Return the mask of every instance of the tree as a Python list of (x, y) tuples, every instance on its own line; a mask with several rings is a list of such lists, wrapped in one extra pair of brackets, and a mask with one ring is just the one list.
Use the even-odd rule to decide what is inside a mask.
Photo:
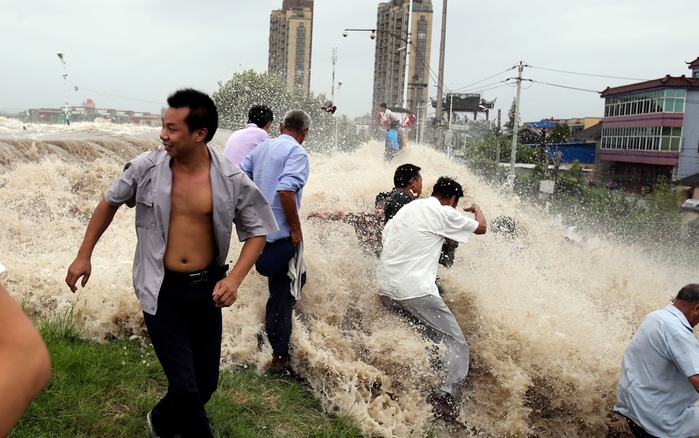
[(503, 127), (503, 131), (507, 134), (508, 138), (512, 139), (515, 123), (515, 115), (517, 103), (515, 98), (513, 100), (511, 107), (508, 114), (508, 120)]
[(328, 153), (334, 149), (335, 128), (337, 122), (338, 140), (338, 151), (351, 151), (359, 147), (360, 141), (356, 127), (348, 118), (329, 114), (321, 109), (326, 98), (322, 93), (316, 97), (311, 92), (307, 97), (300, 89), (289, 90), (280, 78), (268, 73), (258, 73), (253, 70), (248, 70), (240, 73), (236, 73), (226, 83), (218, 82), (219, 89), (213, 93), (213, 98), (219, 110), (220, 127), (232, 130), (240, 129), (246, 122), (249, 108), (254, 105), (266, 105), (273, 111), (275, 118), (275, 125), (270, 132), (273, 137), (277, 135), (277, 125), (282, 119), (284, 114), (291, 109), (300, 109), (309, 114), (312, 122), (310, 131), (303, 145), (309, 151)]
[(225, 83), (218, 82), (219, 90), (213, 93), (213, 98), (217, 105), (219, 112), (219, 124), (221, 128), (233, 130), (239, 129), (246, 123), (249, 109), (254, 105), (265, 105), (272, 109), (275, 116), (275, 121), (279, 121), (285, 112), (291, 109), (296, 102), (295, 96), (287, 90), (286, 85), (276, 76), (265, 73), (257, 73), (251, 69), (240, 73), (235, 73), (233, 77)]
[(549, 133), (546, 139), (547, 143), (559, 143), (566, 142), (568, 137), (570, 136), (570, 129), (568, 125), (564, 124), (556, 123), (555, 125)]
[(497, 153), (496, 151), (499, 141), (501, 148), (501, 158), (503, 155), (504, 149), (503, 147), (506, 141), (506, 136), (502, 134), (500, 135), (496, 134), (498, 129), (494, 128), (487, 131), (481, 140), (476, 142), (464, 150), (465, 158), (472, 161), (495, 161)]

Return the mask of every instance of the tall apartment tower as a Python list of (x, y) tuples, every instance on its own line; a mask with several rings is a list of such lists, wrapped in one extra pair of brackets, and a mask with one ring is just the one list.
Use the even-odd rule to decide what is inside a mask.
[(281, 10), (271, 11), (270, 22), (268, 68), (269, 73), (277, 75), (287, 84), (287, 88), (291, 89), (295, 88), (300, 89), (307, 95), (310, 89), (311, 52), (313, 13), (313, 0), (284, 0)]
[[(415, 113), (422, 121), (426, 115), (426, 101), (430, 82), (429, 73), (433, 11), (431, 0), (412, 0), (412, 17), (409, 17), (410, 0), (392, 0), (379, 4), (377, 16), (373, 98), (373, 111), (377, 110), (380, 103), (384, 102), (390, 106), (403, 106)], [(411, 20), (410, 29), (410, 37), (411, 43), (407, 78), (405, 73), (406, 49), (405, 51), (409, 20)], [(403, 103), (404, 87), (406, 79), (408, 84), (407, 93), (407, 102)]]

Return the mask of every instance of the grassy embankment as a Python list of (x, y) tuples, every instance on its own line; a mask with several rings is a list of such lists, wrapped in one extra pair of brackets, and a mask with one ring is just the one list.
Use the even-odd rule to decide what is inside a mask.
[[(52, 377), (46, 389), (35, 399), (11, 434), (10, 438), (39, 437), (130, 437), (149, 436), (145, 421), (146, 414), (164, 394), (168, 383), (151, 345), (144, 347), (137, 343), (121, 340), (101, 344), (87, 341), (81, 337), (82, 328), (71, 313), (38, 323), (39, 329), (49, 349), (52, 361)], [(301, 383), (286, 378), (261, 376), (251, 369), (222, 373), (218, 390), (207, 405), (207, 411), (215, 437), (362, 437), (361, 433), (346, 419), (325, 413), (319, 403)]]

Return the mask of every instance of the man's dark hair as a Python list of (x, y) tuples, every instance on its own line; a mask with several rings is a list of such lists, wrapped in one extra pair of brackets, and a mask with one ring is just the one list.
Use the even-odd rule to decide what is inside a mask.
[(382, 103), (378, 106), (381, 108), (387, 108), (387, 104), (386, 103)]
[(693, 305), (699, 303), (699, 284), (689, 284), (680, 289), (675, 299), (683, 301)]
[(410, 182), (413, 178), (419, 177), (419, 173), (421, 168), (412, 164), (404, 164), (397, 167), (396, 171), (395, 171), (393, 180), (394, 182), (394, 187), (399, 188), (404, 188), (408, 186)]
[(255, 105), (250, 108), (248, 115), (248, 119), (249, 123), (253, 123), (262, 129), (269, 123), (273, 121), (273, 114), (272, 110), (268, 107), (264, 105)]
[(386, 202), (389, 197), (390, 197), (390, 193), (388, 192), (381, 192), (376, 196), (375, 203), (375, 207), (378, 207), (380, 203), (385, 202)]
[(209, 95), (200, 91), (189, 88), (177, 90), (167, 98), (168, 105), (172, 108), (189, 108), (189, 112), (184, 121), (187, 125), (190, 132), (203, 128), (207, 128), (207, 135), (205, 140), (208, 144), (214, 136), (218, 127), (218, 112), (215, 104)]
[(284, 115), (283, 122), (284, 128), (291, 131), (298, 133), (303, 133), (305, 130), (310, 128), (311, 120), (308, 114), (301, 110), (290, 110)]
[(457, 182), (451, 178), (447, 177), (440, 177), (437, 181), (433, 188), (432, 196), (441, 198), (445, 199), (449, 199), (456, 195), (457, 204), (461, 197), (463, 197), (464, 193), (461, 185)]

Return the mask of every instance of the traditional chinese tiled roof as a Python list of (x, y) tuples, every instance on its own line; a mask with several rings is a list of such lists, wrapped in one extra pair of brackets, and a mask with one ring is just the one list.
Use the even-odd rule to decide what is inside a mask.
[(687, 63), (689, 68), (699, 67), (699, 57), (694, 60), (695, 61), (689, 62)]
[(661, 88), (699, 88), (699, 78), (694, 78), (682, 76), (676, 77), (667, 75), (663, 78), (612, 88), (608, 87), (600, 93), (601, 97), (603, 98), (615, 95), (623, 94), (640, 91)]

